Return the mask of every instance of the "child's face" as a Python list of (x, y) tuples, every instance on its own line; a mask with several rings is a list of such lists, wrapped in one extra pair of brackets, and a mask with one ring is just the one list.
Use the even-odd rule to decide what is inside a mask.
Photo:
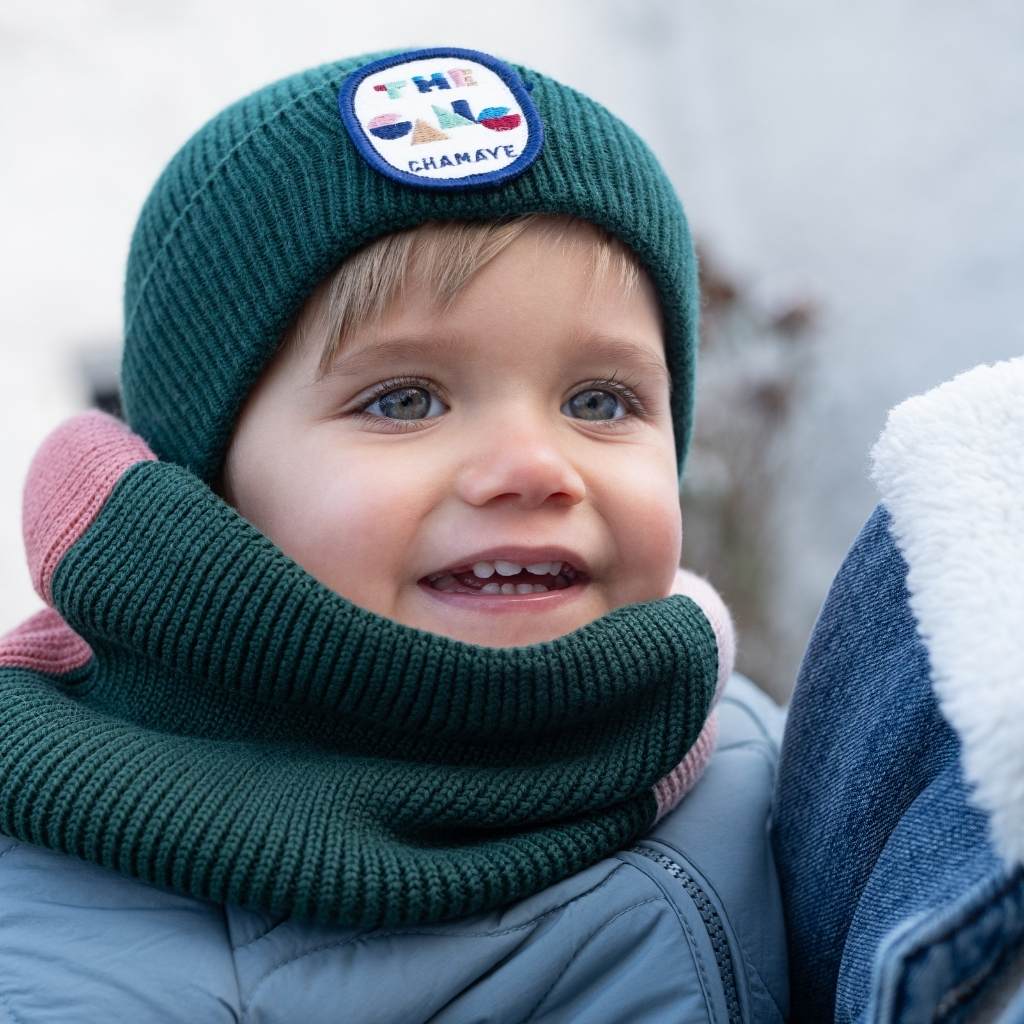
[[(668, 596), (679, 560), (682, 534), (668, 382), (657, 370), (600, 352), (601, 339), (616, 338), (637, 345), (650, 361), (665, 365), (656, 295), (646, 275), (630, 295), (611, 272), (589, 297), (591, 262), (579, 245), (567, 251), (535, 230), (527, 230), (469, 281), (445, 313), (416, 282), (382, 320), (357, 330), (344, 341), (333, 374), (314, 384), (323, 338), (279, 351), (246, 401), (224, 462), (224, 495), (242, 515), (323, 584), (355, 603), (403, 624), (490, 647), (518, 646), (558, 638), (622, 605)], [(437, 571), (467, 563), (485, 549), (557, 546), (575, 552), (589, 567), (589, 581), (556, 595), (464, 597), (462, 606), (447, 602), (419, 582)], [(646, 418), (631, 411), (628, 400), (594, 381), (613, 376), (630, 384), (650, 410)], [(389, 397), (372, 396), (373, 385), (395, 377), (419, 378), (396, 386)], [(383, 345), (399, 338), (411, 343), (411, 355), (386, 355)]]

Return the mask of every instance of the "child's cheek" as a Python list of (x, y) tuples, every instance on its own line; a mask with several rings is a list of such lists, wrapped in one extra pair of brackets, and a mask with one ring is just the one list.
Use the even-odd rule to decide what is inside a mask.
[(675, 571), (680, 562), (683, 531), (677, 484), (675, 478), (663, 484), (653, 483), (648, 476), (646, 490), (635, 492), (616, 518), (620, 549), (627, 565), (636, 567), (640, 573), (631, 572), (630, 576), (640, 593), (634, 600), (647, 600), (668, 596), (672, 589)]
[(363, 606), (383, 613), (397, 587), (415, 577), (415, 543), (417, 524), (424, 514), (420, 494), (407, 477), (395, 476), (381, 466), (381, 459), (352, 456), (330, 460), (331, 469), (306, 475), (302, 485), (304, 501), (292, 505), (292, 522), (284, 527), (290, 540), (290, 555), (326, 586)]

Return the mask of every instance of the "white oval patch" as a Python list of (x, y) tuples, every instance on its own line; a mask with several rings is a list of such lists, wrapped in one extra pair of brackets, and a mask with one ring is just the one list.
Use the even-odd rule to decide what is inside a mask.
[(362, 156), (378, 171), (400, 182), (433, 187), (468, 187), (488, 185), (514, 177), (526, 169), (539, 153), (544, 136), (539, 115), (519, 75), (511, 67), (489, 54), (457, 48), (408, 51), (370, 63), (348, 75), (338, 95), (342, 121)]

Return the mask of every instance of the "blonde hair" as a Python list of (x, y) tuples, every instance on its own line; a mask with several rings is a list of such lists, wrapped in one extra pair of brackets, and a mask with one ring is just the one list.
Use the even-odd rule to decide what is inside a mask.
[(355, 251), (317, 285), (286, 331), (282, 347), (304, 347), (311, 336), (327, 338), (319, 362), (317, 380), (325, 376), (346, 339), (355, 329), (381, 317), (392, 303), (400, 298), (415, 273), (442, 307), (446, 310), (473, 276), (528, 229), (539, 230), (567, 248), (584, 244), (591, 256), (591, 289), (597, 286), (614, 270), (627, 295), (638, 286), (642, 266), (634, 252), (607, 230), (572, 215), (527, 214), (511, 218), (483, 221), (429, 221), (412, 228), (388, 234)]

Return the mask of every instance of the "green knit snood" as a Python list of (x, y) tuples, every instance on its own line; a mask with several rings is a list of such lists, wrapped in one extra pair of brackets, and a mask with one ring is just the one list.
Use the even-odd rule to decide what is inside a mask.
[(702, 609), (684, 595), (624, 606), (554, 641), (516, 648), (488, 648), (408, 627), (359, 607), (319, 583), (185, 467), (157, 459), (104, 413), (74, 417), (37, 454), (25, 493), (26, 535), (33, 578), (51, 608), (0, 655), (0, 831), (183, 893), (327, 924), (374, 926), (445, 920), (519, 900), (623, 847), (652, 825), (657, 809), (652, 789), (690, 751), (710, 711), (718, 667), (715, 635)]

